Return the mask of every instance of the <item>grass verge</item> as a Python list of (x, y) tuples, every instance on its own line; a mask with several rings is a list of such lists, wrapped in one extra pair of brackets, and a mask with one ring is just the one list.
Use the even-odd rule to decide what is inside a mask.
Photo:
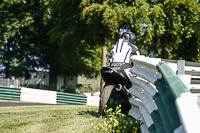
[(95, 126), (96, 125), (103, 120), (99, 118), (98, 111), (98, 107), (96, 106), (88, 106), (82, 105), (84, 106), (76, 105), (55, 105), (53, 106), (29, 106), (23, 107), (25, 106), (13, 107), (1, 107), (0, 110), (0, 133), (13, 133), (17, 132), (24, 133), (85, 133), (83, 132), (89, 133), (96, 132), (94, 128), (91, 124), (92, 122)]

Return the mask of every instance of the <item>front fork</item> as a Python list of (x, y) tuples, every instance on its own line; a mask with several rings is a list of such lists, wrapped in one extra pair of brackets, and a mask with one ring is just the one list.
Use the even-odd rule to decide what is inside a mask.
[(119, 84), (115, 86), (116, 91), (117, 91), (122, 94), (126, 97), (130, 97), (129, 90), (124, 86), (120, 84)]
[(119, 84), (117, 85), (116, 85), (112, 91), (110, 96), (109, 101), (108, 107), (110, 108), (114, 108), (119, 105), (122, 104), (128, 100), (130, 96), (129, 92), (123, 85)]

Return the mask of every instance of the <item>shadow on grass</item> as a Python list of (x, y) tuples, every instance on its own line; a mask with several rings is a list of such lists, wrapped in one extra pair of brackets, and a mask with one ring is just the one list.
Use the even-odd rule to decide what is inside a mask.
[(95, 117), (100, 117), (99, 113), (96, 111), (92, 111), (86, 110), (88, 111), (83, 111), (79, 112), (78, 116), (79, 115), (84, 115), (88, 114)]

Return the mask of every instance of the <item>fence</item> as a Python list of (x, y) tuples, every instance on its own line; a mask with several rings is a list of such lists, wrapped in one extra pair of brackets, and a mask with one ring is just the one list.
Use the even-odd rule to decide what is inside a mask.
[(19, 87), (20, 83), (20, 81), (18, 80), (14, 80), (7, 78), (0, 78), (0, 85), (3, 86), (8, 86)]
[(134, 67), (130, 71), (137, 76), (130, 77), (133, 85), (129, 90), (132, 97), (129, 101), (131, 103), (132, 107), (129, 112), (135, 119), (143, 121), (141, 128), (142, 132), (161, 133), (165, 133), (171, 132), (179, 133), (189, 132), (194, 133), (200, 131), (200, 128), (197, 123), (200, 121), (200, 105), (198, 105), (198, 94), (194, 94), (190, 92), (198, 92), (200, 88), (199, 87), (200, 82), (198, 82), (200, 78), (199, 72), (199, 63), (190, 63), (182, 61), (163, 60), (159, 58), (150, 58), (142, 56), (132, 56), (130, 60), (134, 63)]
[(171, 64), (177, 65), (177, 69), (176, 74), (178, 74), (181, 79), (183, 75), (184, 76), (188, 76), (190, 80), (189, 81), (190, 86), (187, 87), (191, 89), (189, 90), (194, 93), (199, 93), (200, 91), (200, 63), (193, 62), (189, 62), (184, 60), (173, 60), (163, 59), (161, 60)]
[(26, 86), (28, 88), (40, 89), (45, 90), (55, 90), (53, 89), (57, 88), (57, 84), (46, 85), (38, 84), (34, 83), (36, 84), (28, 84), (28, 82), (24, 83), (26, 82), (22, 79), (16, 79), (4, 78), (0, 78), (0, 86), (4, 86), (17, 87), (23, 87), (21, 86), (25, 87)]

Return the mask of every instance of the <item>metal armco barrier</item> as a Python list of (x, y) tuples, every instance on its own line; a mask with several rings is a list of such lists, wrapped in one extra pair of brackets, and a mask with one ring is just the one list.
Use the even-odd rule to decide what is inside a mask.
[[(198, 90), (198, 86), (200, 85), (200, 82), (197, 82), (200, 78), (197, 73), (200, 73), (200, 63), (189, 63), (194, 66), (185, 66), (188, 65), (188, 62), (180, 61), (163, 60), (159, 58), (152, 58), (141, 56), (132, 56), (131, 59), (134, 65), (130, 72), (136, 76), (131, 77), (132, 86), (129, 91), (132, 96), (129, 101), (131, 103), (132, 107), (129, 114), (136, 119), (144, 122), (141, 126), (141, 129), (143, 133), (149, 132), (154, 133), (192, 133), (196, 133), (200, 132), (200, 127), (196, 124), (200, 122), (200, 108), (198, 104), (198, 95), (200, 98), (200, 93), (193, 93), (192, 89)], [(195, 88), (194, 87), (194, 83), (196, 83)]]
[(43, 90), (28, 88), (17, 88), (4, 86), (0, 86), (0, 99), (9, 100), (25, 101), (34, 102), (44, 103), (55, 104), (68, 104), (85, 105), (90, 105), (91, 102), (86, 99), (88, 99), (87, 96), (83, 95), (68, 93), (59, 92), (53, 91)]

